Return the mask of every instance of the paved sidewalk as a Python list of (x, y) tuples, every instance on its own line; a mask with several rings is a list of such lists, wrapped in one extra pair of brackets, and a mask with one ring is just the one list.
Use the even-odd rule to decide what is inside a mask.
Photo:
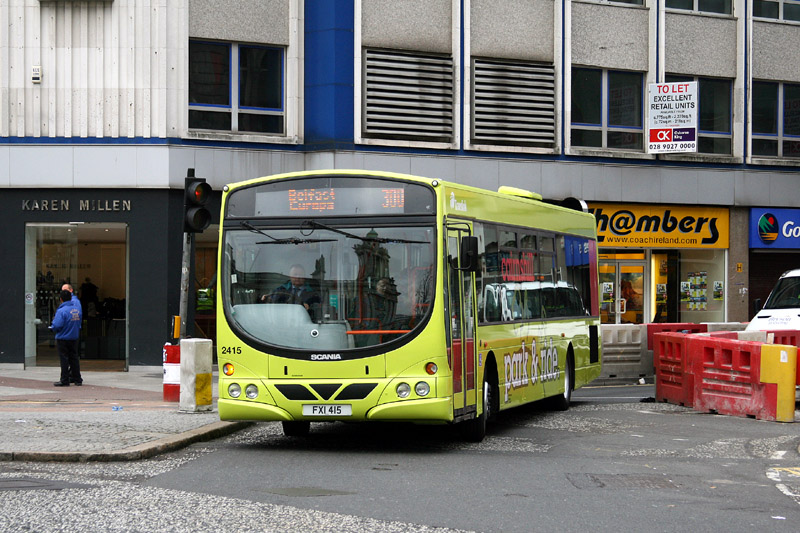
[(53, 383), (59, 379), (59, 368), (39, 367), (23, 370), (20, 365), (0, 365), (0, 461), (121, 461), (141, 459), (184, 447), (194, 442), (216, 438), (246, 427), (249, 423), (221, 422), (216, 408), (216, 371), (214, 376), (212, 396), (214, 400), (211, 411), (195, 413), (179, 412), (178, 402), (163, 402), (163, 376), (161, 366), (131, 367), (130, 372), (82, 372), (83, 386), (54, 387)]

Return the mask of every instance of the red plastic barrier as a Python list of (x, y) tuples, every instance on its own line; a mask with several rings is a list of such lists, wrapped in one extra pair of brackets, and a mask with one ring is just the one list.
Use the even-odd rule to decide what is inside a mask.
[[(767, 331), (768, 334), (774, 334), (774, 339), (773, 344), (781, 344), (785, 345), (796, 346), (800, 349), (800, 331), (796, 330), (776, 330), (772, 331)], [(800, 387), (800, 365), (797, 365), (796, 378), (796, 384)]]
[(764, 420), (776, 420), (777, 405), (777, 385), (760, 383), (762, 343), (738, 341), (702, 336), (692, 336), (688, 342), (688, 350), (693, 363), (694, 385), (694, 409), (703, 412), (716, 412), (722, 414), (737, 416), (748, 416)]
[(656, 402), (666, 402), (691, 407), (694, 401), (694, 380), (692, 362), (687, 351), (687, 344), (690, 337), (686, 334), (671, 332), (654, 334), (654, 362), (655, 370)]
[(173, 345), (166, 343), (163, 349), (163, 401), (168, 402), (180, 402), (180, 344)]
[(648, 350), (654, 350), (653, 345), (653, 335), (657, 333), (666, 332), (707, 333), (707, 324), (683, 323), (647, 323), (647, 342)]

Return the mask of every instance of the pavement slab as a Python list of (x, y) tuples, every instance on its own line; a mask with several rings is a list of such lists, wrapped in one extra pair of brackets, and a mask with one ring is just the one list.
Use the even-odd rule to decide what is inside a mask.
[(83, 372), (84, 382), (83, 386), (53, 387), (59, 369), (0, 369), (0, 426), (4, 435), (0, 442), (0, 461), (126, 461), (142, 459), (184, 447), (192, 443), (216, 438), (247, 427), (250, 423), (220, 422), (214, 394), (211, 411), (186, 412), (179, 410), (179, 403), (163, 401), (163, 384), (160, 366), (133, 372)]

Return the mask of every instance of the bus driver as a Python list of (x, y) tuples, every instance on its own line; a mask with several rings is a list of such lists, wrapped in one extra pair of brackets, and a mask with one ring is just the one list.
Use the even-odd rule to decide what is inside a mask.
[(306, 279), (306, 273), (304, 267), (299, 264), (295, 264), (290, 267), (289, 274), (289, 280), (283, 284), (278, 286), (271, 294), (265, 294), (261, 296), (260, 301), (264, 303), (302, 304), (313, 318), (312, 305), (319, 304), (321, 300), (318, 294), (310, 285)]

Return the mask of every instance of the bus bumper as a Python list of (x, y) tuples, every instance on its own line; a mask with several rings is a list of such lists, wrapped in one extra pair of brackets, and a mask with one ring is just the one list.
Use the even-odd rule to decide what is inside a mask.
[(380, 405), (370, 409), (367, 415), (367, 420), (404, 421), (437, 421), (448, 422), (453, 420), (452, 398), (432, 398), (428, 399), (407, 400)]
[(218, 403), (218, 409), (221, 420), (246, 420), (269, 421), (291, 421), (295, 419), (286, 411), (276, 406), (256, 402), (226, 399), (219, 398)]

